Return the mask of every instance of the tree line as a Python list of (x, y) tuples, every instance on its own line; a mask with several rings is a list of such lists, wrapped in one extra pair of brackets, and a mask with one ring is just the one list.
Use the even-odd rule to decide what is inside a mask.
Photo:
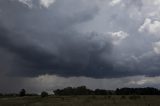
[[(67, 96), (74, 95), (160, 95), (160, 90), (156, 88), (151, 87), (139, 88), (117, 88), (116, 90), (112, 90), (98, 89), (93, 90), (89, 89), (85, 86), (80, 86), (78, 87), (68, 87), (61, 89), (57, 89), (53, 91), (53, 94), (57, 96), (65, 96), (69, 95)], [(16, 93), (4, 94), (0, 93), (0, 96), (21, 96), (19, 97), (28, 96), (38, 96), (38, 94), (32, 94), (34, 93), (30, 94), (26, 93), (26, 90), (25, 89), (21, 89), (19, 93), (17, 95)], [(49, 95), (47, 92), (44, 91), (40, 93), (41, 97), (45, 97)]]
[(54, 94), (56, 95), (60, 95), (58, 96), (63, 95), (160, 95), (160, 90), (152, 87), (140, 88), (117, 88), (116, 90), (112, 90), (98, 89), (92, 90), (85, 87), (87, 86), (82, 86), (78, 87), (66, 87), (68, 88), (54, 90)]

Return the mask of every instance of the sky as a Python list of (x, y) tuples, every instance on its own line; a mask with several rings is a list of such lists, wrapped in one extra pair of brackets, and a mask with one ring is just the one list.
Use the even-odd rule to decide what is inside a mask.
[(74, 87), (84, 85), (91, 89), (101, 88), (104, 89), (114, 89), (124, 87), (145, 87), (149, 86), (153, 87), (160, 88), (160, 8), (160, 0), (0, 0), (0, 92), (17, 92), (24, 87), (29, 92), (51, 91), (58, 88), (62, 88), (70, 86)]

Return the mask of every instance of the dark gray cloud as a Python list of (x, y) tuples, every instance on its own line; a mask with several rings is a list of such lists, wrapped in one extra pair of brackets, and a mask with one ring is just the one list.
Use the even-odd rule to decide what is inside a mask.
[[(59, 7), (54, 7), (51, 9), (42, 9), (38, 6), (31, 9), (31, 8), (21, 5), (16, 1), (1, 1), (4, 6), (1, 7), (2, 11), (1, 23), (0, 34), (0, 47), (14, 55), (14, 61), (10, 67), (14, 67), (9, 72), (10, 75), (27, 76), (36, 76), (46, 74), (53, 74), (67, 77), (74, 76), (102, 77), (106, 77), (112, 75), (111, 73), (112, 67), (111, 60), (110, 56), (112, 51), (112, 45), (108, 38), (103, 39), (99, 35), (94, 33), (87, 35), (78, 33), (74, 30), (72, 26), (76, 24), (84, 22), (91, 19), (97, 11), (97, 7), (88, 7), (88, 6), (83, 9), (72, 10), (73, 6), (71, 9), (68, 4), (61, 5), (68, 10), (63, 10)], [(85, 5), (80, 2), (75, 6), (82, 6)], [(104, 53), (107, 59), (102, 58)], [(66, 14), (65, 11), (67, 12), (70, 11), (71, 13)], [(11, 17), (11, 19), (6, 19), (7, 17)], [(71, 0), (70, 3), (75, 2)]]
[[(104, 34), (100, 34), (98, 31), (94, 33), (87, 33), (81, 32), (81, 28), (77, 27), (78, 25), (93, 21), (99, 13), (101, 8), (96, 1), (90, 2), (91, 1), (59, 0), (55, 1), (51, 6), (47, 7), (41, 5), (38, 0), (36, 1), (32, 1), (32, 5), (31, 7), (17, 0), (2, 0), (0, 3), (0, 52), (6, 52), (7, 54), (2, 53), (1, 57), (6, 57), (9, 55), (13, 58), (4, 65), (12, 68), (4, 70), (8, 75), (12, 76), (35, 77), (41, 75), (48, 74), (62, 76), (64, 77), (81, 76), (97, 78), (109, 78), (131, 76), (140, 75), (155, 76), (160, 74), (158, 71), (160, 65), (156, 63), (159, 61), (158, 56), (153, 53), (147, 57), (143, 57), (144, 53), (152, 51), (152, 44), (155, 40), (150, 37), (146, 37), (137, 30), (143, 22), (144, 17), (140, 17), (143, 19), (138, 20), (134, 19), (135, 11), (143, 11), (143, 1), (121, 1), (121, 5), (119, 5), (113, 9), (110, 7), (113, 11), (107, 10), (110, 8), (102, 8), (108, 11), (107, 15), (110, 22), (107, 26), (108, 29), (104, 28), (105, 30), (112, 29), (111, 31), (116, 35), (115, 30), (122, 32), (126, 32), (129, 36), (125, 39), (119, 45), (115, 45), (110, 33)], [(149, 66), (153, 68), (145, 68)], [(118, 8), (119, 12), (116, 12)], [(152, 62), (148, 61), (152, 59)], [(97, 26), (101, 28), (102, 26)]]
[[(17, 34), (9, 31), (1, 27), (0, 32), (0, 43), (0, 47), (15, 55), (16, 58), (14, 59), (15, 63), (11, 65), (14, 65), (12, 70), (9, 72), (16, 75), (25, 76), (34, 76), (46, 74), (54, 74), (62, 76), (79, 76), (98, 77), (102, 77), (109, 76), (109, 74), (106, 74), (110, 71), (104, 71), (107, 69), (112, 70), (112, 65), (110, 60), (104, 60), (102, 56), (101, 58), (102, 53), (106, 53), (108, 56), (111, 55), (112, 46), (109, 42), (103, 41), (103, 45), (98, 44), (98, 42), (92, 41), (93, 37), (97, 35), (92, 35), (90, 38), (86, 39), (79, 38), (79, 41), (77, 37), (75, 38), (77, 39), (71, 38), (73, 39), (68, 38), (63, 41), (61, 45), (57, 46), (58, 50), (58, 54), (55, 54), (52, 52), (47, 51), (40, 47), (35, 45), (31, 44), (33, 42), (29, 42), (23, 41), (22, 43), (22, 39), (14, 39), (14, 37), (18, 37), (21, 35), (15, 35)], [(76, 34), (78, 33), (74, 33), (72, 34)]]

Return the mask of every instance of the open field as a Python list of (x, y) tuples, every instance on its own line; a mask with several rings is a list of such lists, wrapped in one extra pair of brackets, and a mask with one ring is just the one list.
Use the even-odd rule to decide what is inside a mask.
[(0, 100), (0, 106), (160, 106), (160, 96), (115, 96), (111, 95), (113, 96), (51, 96), (43, 98), (37, 96), (33, 97), (1, 97)]

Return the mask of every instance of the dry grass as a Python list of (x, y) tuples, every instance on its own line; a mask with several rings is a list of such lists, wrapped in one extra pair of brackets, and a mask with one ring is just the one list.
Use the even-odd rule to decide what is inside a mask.
[(160, 106), (160, 96), (50, 96), (45, 98), (37, 97), (23, 97), (5, 98), (0, 98), (0, 106)]

